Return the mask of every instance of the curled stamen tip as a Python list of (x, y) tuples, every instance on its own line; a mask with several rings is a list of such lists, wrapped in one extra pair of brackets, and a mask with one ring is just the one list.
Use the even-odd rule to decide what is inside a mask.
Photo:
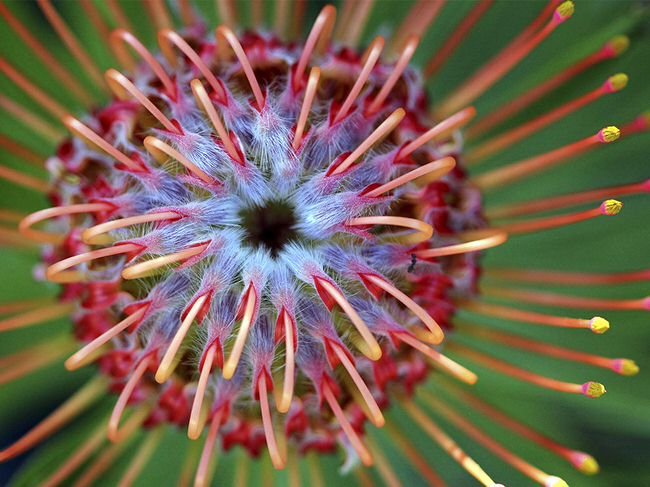
[(555, 11), (554, 16), (555, 21), (559, 23), (563, 22), (567, 20), (574, 14), (575, 10), (575, 4), (571, 1), (565, 1), (557, 7)]
[(616, 359), (613, 364), (612, 370), (621, 375), (626, 376), (633, 376), (639, 373), (639, 367), (633, 360), (627, 359)]
[(605, 386), (602, 384), (597, 382), (589, 381), (582, 385), (582, 394), (590, 398), (594, 399), (599, 398), (605, 394), (606, 392)]
[(601, 317), (596, 316), (591, 319), (589, 323), (591, 331), (597, 334), (602, 334), (609, 330), (610, 326), (609, 321)]
[(626, 87), (628, 83), (629, 79), (628, 75), (623, 73), (618, 73), (610, 77), (606, 80), (605, 87), (609, 92), (616, 92), (620, 91)]
[(598, 133), (599, 140), (604, 143), (610, 143), (615, 141), (619, 138), (621, 133), (619, 128), (615, 126), (609, 126), (600, 130)]
[(610, 216), (614, 216), (618, 214), (622, 210), (623, 205), (620, 201), (612, 199), (608, 199), (601, 204), (600, 208), (603, 215)]
[(605, 46), (605, 48), (611, 50), (614, 56), (618, 56), (625, 52), (629, 48), (630, 42), (630, 38), (624, 35), (619, 35), (611, 39)]
[(588, 454), (583, 452), (576, 451), (571, 453), (570, 458), (571, 463), (577, 470), (586, 475), (594, 475), (598, 473), (600, 468), (595, 458)]
[(546, 487), (569, 487), (567, 483), (562, 479), (556, 476), (548, 476), (544, 484), (545, 486)]

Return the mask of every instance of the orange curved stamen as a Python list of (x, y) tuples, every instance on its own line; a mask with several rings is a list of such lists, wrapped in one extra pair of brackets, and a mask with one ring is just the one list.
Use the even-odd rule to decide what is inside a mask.
[(454, 440), (450, 437), (426, 414), (411, 401), (405, 401), (402, 406), (408, 414), (429, 437), (435, 442), (454, 460), (465, 470), (485, 487), (492, 487), (496, 484), (485, 471), (470, 457), (466, 454)]
[(172, 22), (164, 0), (151, 0), (144, 3), (144, 6), (151, 18), (155, 30), (168, 29), (172, 24)]
[(161, 384), (167, 381), (173, 372), (177, 363), (175, 363), (175, 358), (182, 343), (190, 327), (201, 310), (209, 295), (204, 294), (197, 299), (190, 308), (182, 321), (171, 342), (161, 360), (155, 375), (155, 381)]
[(280, 470), (284, 469), (286, 465), (286, 461), (280, 452), (273, 427), (267, 391), (266, 377), (264, 374), (260, 374), (257, 382), (261, 413), (264, 432), (268, 449), (273, 466), (276, 470)]
[(344, 119), (349, 113), (353, 105), (369, 77), (371, 72), (379, 58), (384, 45), (384, 41), (382, 37), (377, 37), (372, 42), (364, 54), (364, 63), (361, 70), (356, 79), (348, 95), (336, 115), (333, 121), (333, 125)]
[(84, 411), (106, 393), (106, 386), (107, 382), (105, 377), (97, 376), (78, 390), (48, 416), (18, 440), (8, 447), (0, 451), (0, 462), (4, 462), (18, 456), (32, 448), (46, 439)]
[(192, 406), (188, 427), (188, 439), (195, 440), (199, 438), (203, 429), (201, 418), (202, 407), (205, 396), (208, 381), (213, 365), (217, 347), (216, 342), (207, 349), (201, 370)]
[(307, 121), (316, 93), (321, 72), (318, 67), (313, 67), (310, 72), (304, 96), (303, 102), (297, 123), (292, 144), (292, 147), (294, 151), (298, 150), (302, 142)]
[(220, 408), (214, 415), (211, 421), (209, 430), (201, 455), (199, 465), (196, 471), (194, 482), (194, 487), (205, 487), (210, 484), (209, 474), (210, 470), (210, 464), (214, 459), (214, 449), (224, 413), (224, 408)]
[(588, 391), (587, 386), (592, 383), (579, 384), (566, 382), (553, 379), (530, 372), (462, 345), (454, 343), (452, 350), (456, 353), (465, 357), (469, 360), (500, 374), (534, 385), (541, 388), (563, 393), (583, 395), (594, 398), (602, 396), (605, 392), (604, 387), (599, 384), (601, 391), (598, 395), (591, 395)]
[(372, 394), (361, 376), (356, 369), (354, 364), (350, 359), (341, 346), (335, 343), (332, 343), (332, 349), (356, 386), (364, 402), (368, 409), (368, 417), (375, 426), (379, 428), (383, 426), (385, 422), (383, 415)]
[(121, 275), (126, 280), (138, 279), (143, 277), (147, 277), (154, 274), (159, 269), (177, 263), (185, 261), (202, 253), (208, 248), (211, 242), (208, 242), (174, 253), (155, 258), (147, 261), (124, 268)]
[(129, 377), (120, 394), (112, 412), (108, 423), (107, 434), (108, 439), (113, 442), (117, 442), (120, 436), (119, 425), (121, 418), (129, 400), (137, 385), (149, 366), (154, 361), (154, 354), (149, 354), (141, 360)]
[(419, 305), (408, 296), (388, 281), (374, 274), (364, 274), (364, 279), (383, 290), (399, 301), (415, 315), (428, 329), (433, 334), (431, 338), (434, 344), (438, 344), (442, 342), (444, 338), (444, 334), (438, 323)]
[(209, 176), (178, 151), (165, 142), (153, 136), (147, 136), (144, 140), (144, 145), (147, 151), (157, 160), (162, 163), (166, 161), (170, 158), (176, 160), (195, 176), (208, 184), (214, 183), (214, 179)]
[(449, 374), (459, 380), (470, 385), (474, 385), (478, 379), (477, 375), (452, 359), (429, 347), (420, 341), (414, 336), (407, 332), (401, 332), (396, 334), (399, 339), (424, 355)]
[(364, 346), (359, 349), (363, 354), (372, 360), (377, 360), (382, 356), (381, 348), (367, 326), (342, 293), (335, 286), (325, 279), (318, 279), (318, 285), (333, 298), (349, 319), (362, 337)]
[(179, 213), (172, 211), (164, 211), (166, 212), (151, 213), (122, 218), (99, 224), (89, 228), (83, 231), (81, 236), (83, 241), (89, 245), (105, 245), (109, 244), (113, 241), (104, 235), (109, 232), (135, 225), (150, 223), (161, 221), (175, 220), (182, 217)]
[(131, 253), (141, 250), (140, 246), (133, 244), (121, 244), (111, 247), (87, 252), (70, 257), (49, 266), (46, 272), (46, 279), (51, 282), (60, 283), (70, 283), (83, 282), (84, 276), (80, 271), (67, 271), (72, 267), (95, 260), (107, 257)]
[(246, 294), (246, 301), (245, 308), (240, 327), (237, 333), (233, 347), (229, 356), (223, 367), (223, 376), (226, 380), (230, 380), (233, 376), (239, 363), (256, 310), (258, 296), (254, 286), (250, 283), (248, 292)]
[(347, 437), (363, 465), (368, 466), (372, 466), (372, 456), (350, 423), (342, 410), (328, 384), (324, 383), (322, 387), (323, 396), (340, 425), (344, 433)]
[(366, 151), (370, 149), (373, 145), (386, 136), (399, 124), (405, 115), (406, 112), (402, 108), (398, 108), (389, 116), (339, 165), (328, 171), (328, 175), (332, 176), (342, 173), (358, 160)]
[(212, 125), (216, 131), (223, 144), (226, 151), (232, 159), (243, 165), (244, 161), (235, 147), (213, 104), (200, 80), (194, 79), (191, 83), (191, 87), (195, 98), (198, 105), (208, 117)]
[(118, 98), (123, 100), (128, 98), (129, 96), (134, 98), (153, 116), (160, 122), (167, 131), (177, 135), (182, 135), (178, 128), (133, 84), (130, 80), (117, 70), (113, 69), (109, 69), (105, 74), (105, 78), (109, 86), (113, 92)]
[(281, 397), (277, 404), (277, 412), (284, 413), (288, 412), (292, 401), (295, 379), (295, 353), (296, 339), (292, 322), (286, 310), (283, 313), (283, 319), (285, 338), (285, 358), (284, 379)]
[(373, 114), (377, 112), (394, 87), (397, 82), (408, 65), (419, 43), (419, 36), (412, 35), (408, 38), (407, 42), (398, 59), (393, 70), (385, 82), (377, 95), (372, 101), (366, 110), (366, 115)]
[(69, 115), (65, 115), (62, 119), (64, 124), (72, 134), (77, 136), (83, 139), (89, 143), (96, 146), (104, 152), (131, 170), (136, 171), (142, 171), (142, 166), (120, 151), (77, 119)]
[(83, 213), (89, 213), (105, 211), (110, 211), (114, 206), (104, 203), (89, 203), (87, 204), (81, 204), (55, 207), (49, 208), (35, 212), (22, 219), (19, 225), (19, 231), (25, 237), (39, 242), (52, 244), (56, 245), (62, 243), (65, 238), (65, 235), (52, 234), (52, 233), (34, 230), (31, 227), (46, 220), (57, 217)]
[(412, 252), (416, 257), (426, 259), (460, 254), (479, 251), (495, 247), (501, 245), (507, 241), (508, 235), (501, 229), (487, 229), (464, 232), (457, 236), (462, 240), (468, 240), (462, 243), (449, 245), (431, 249), (416, 250)]
[(265, 104), (265, 100), (259, 84), (249, 60), (244, 50), (236, 36), (229, 27), (223, 26), (218, 26), (215, 32), (217, 40), (217, 51), (222, 59), (226, 56), (223, 42), (227, 42), (237, 58), (249, 83), (257, 104), (257, 108), (260, 112)]
[(201, 58), (181, 36), (172, 30), (167, 29), (158, 32), (158, 41), (162, 53), (170, 65), (174, 67), (178, 67), (178, 61), (173, 51), (172, 46), (176, 46), (196, 67), (206, 80), (221, 102), (225, 102), (227, 98), (226, 94), (221, 84), (220, 84), (210, 68), (205, 64)]
[(399, 241), (405, 244), (410, 244), (414, 245), (429, 240), (433, 234), (433, 227), (430, 225), (420, 220), (412, 218), (393, 216), (368, 216), (366, 217), (359, 217), (348, 220), (345, 225), (348, 226), (369, 226), (380, 225), (391, 226), (410, 229), (417, 232), (409, 235), (395, 235)]
[(295, 93), (301, 86), (305, 70), (306, 70), (311, 55), (318, 44), (323, 45), (328, 42), (333, 28), (336, 17), (336, 10), (333, 6), (329, 5), (323, 8), (316, 19), (306, 41), (295, 71), (293, 79), (293, 89)]
[(440, 122), (411, 142), (399, 150), (396, 159), (397, 162), (403, 160), (416, 150), (426, 144), (430, 142), (447, 136), (454, 131), (462, 127), (471, 121), (476, 116), (476, 109), (473, 107), (468, 107), (448, 117)]
[(136, 311), (121, 321), (114, 325), (108, 330), (93, 340), (75, 353), (65, 361), (65, 368), (71, 372), (89, 363), (95, 356), (95, 352), (101, 347), (122, 332), (127, 329), (132, 325), (140, 321), (144, 316), (147, 310), (146, 308), (141, 308)]
[(452, 157), (446, 157), (433, 161), (418, 167), (374, 189), (363, 194), (364, 196), (377, 197), (387, 192), (397, 188), (415, 180), (422, 178), (418, 183), (428, 183), (437, 180), (450, 172), (456, 165), (456, 160)]
[(237, 15), (234, 0), (216, 0), (216, 4), (219, 16), (219, 21), (223, 24), (232, 27), (236, 26), (237, 22)]
[(125, 49), (124, 43), (128, 44), (141, 58), (147, 64), (163, 85), (168, 95), (174, 97), (176, 93), (176, 89), (175, 84), (162, 66), (145, 46), (131, 33), (123, 29), (119, 29), (112, 32), (110, 36), (111, 46), (119, 62), (127, 69), (131, 70), (135, 68), (135, 64)]

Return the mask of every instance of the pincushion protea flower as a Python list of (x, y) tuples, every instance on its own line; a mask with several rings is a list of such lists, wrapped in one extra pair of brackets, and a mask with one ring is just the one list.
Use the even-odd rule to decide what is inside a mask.
[[(440, 417), (529, 478), (545, 487), (567, 485), (560, 477), (543, 472), (473, 423), (475, 412), (555, 454), (588, 475), (599, 469), (591, 455), (565, 447), (505, 414), (467, 388), (455, 386), (444, 375), (470, 386), (478, 380), (470, 364), (546, 389), (597, 398), (606, 392), (601, 382), (562, 382), (484, 352), (463, 337), (634, 376), (639, 370), (632, 360), (597, 356), (506, 333), (481, 324), (481, 316), (557, 328), (582, 328), (600, 335), (610, 328), (607, 319), (556, 316), (527, 309), (527, 303), (593, 310), (648, 310), (649, 299), (606, 300), (537, 291), (543, 284), (606, 285), (646, 280), (649, 273), (587, 274), (513, 268), (481, 270), (480, 251), (505, 244), (509, 237), (539, 232), (621, 212), (622, 204), (614, 198), (649, 191), (647, 181), (484, 209), (481, 196), (534, 176), (626, 135), (648, 131), (650, 119), (642, 115), (621, 129), (609, 125), (580, 140), (468, 177), (473, 167), (605, 96), (621, 91), (629, 79), (616, 73), (593, 91), (490, 138), (481, 137), (571, 78), (625, 51), (628, 38), (617, 36), (593, 54), (469, 125), (477, 114), (472, 105), (574, 15), (574, 3), (551, 1), (525, 30), (444, 99), (429, 102), (423, 79), (435, 74), (494, 3), (479, 1), (421, 71), (409, 63), (444, 2), (418, 0), (389, 39), (378, 36), (362, 51), (358, 41), (371, 10), (371, 2), (346, 2), (338, 19), (334, 6), (324, 6), (303, 38), (300, 32), (306, 3), (277, 2), (273, 30), (262, 29), (263, 2), (250, 4), (254, 28), (238, 31), (234, 3), (216, 1), (221, 24), (213, 30), (191, 3), (145, 2), (143, 12), (157, 32), (157, 48), (145, 46), (132, 31), (137, 24), (117, 2), (79, 4), (120, 65), (101, 74), (82, 43), (48, 0), (37, 2), (44, 15), (91, 81), (113, 93), (113, 100), (101, 105), (30, 33), (7, 5), (0, 6), (4, 23), (81, 103), (91, 107), (85, 112), (69, 110), (7, 60), (0, 61), (0, 72), (39, 106), (39, 115), (5, 95), (0, 99), (8, 114), (40, 137), (59, 141), (57, 153), (45, 161), (49, 182), (3, 165), (0, 176), (19, 186), (46, 194), (52, 206), (24, 217), (3, 211), (2, 242), (21, 247), (32, 241), (43, 244), (42, 263), (35, 276), (62, 286), (56, 302), (25, 301), (3, 304), (2, 333), (70, 315), (79, 349), (64, 361), (70, 371), (95, 363), (96, 376), (30, 431), (0, 452), (0, 461), (20, 455), (64, 427), (110, 392), (115, 406), (98, 429), (38, 482), (56, 486), (76, 477), (78, 485), (90, 485), (136, 440), (140, 441), (119, 483), (130, 486), (150, 461), (169, 427), (186, 428), (189, 439), (204, 441), (199, 457), (188, 456), (196, 485), (210, 484), (218, 452), (239, 445), (254, 458), (268, 454), (274, 469), (288, 469), (290, 482), (300, 482), (299, 457), (320, 458), (341, 448), (346, 454), (345, 467), (369, 482), (362, 466), (374, 465), (385, 484), (400, 484), (381, 442), (372, 441), (365, 430), (386, 427), (387, 435), (428, 484), (443, 485), (443, 481), (400, 429), (385, 423), (384, 413), (394, 404), (483, 486), (496, 485), (500, 472), (486, 473), (437, 422)], [(34, 345), (3, 359), (2, 382), (14, 381), (57, 361), (72, 348), (68, 339)], [(36, 162), (31, 150), (3, 136), (2, 149), (28, 163)], [(314, 485), (321, 481), (318, 463), (310, 463), (309, 478)], [(52, 118), (63, 123), (71, 136), (62, 140)], [(569, 208), (594, 202), (594, 208), (571, 213)], [(174, 30), (174, 13), (183, 25)], [(476, 322), (457, 316), (466, 311)], [(483, 272), (490, 283), (478, 285)], [(561, 215), (537, 215), (559, 209)]]

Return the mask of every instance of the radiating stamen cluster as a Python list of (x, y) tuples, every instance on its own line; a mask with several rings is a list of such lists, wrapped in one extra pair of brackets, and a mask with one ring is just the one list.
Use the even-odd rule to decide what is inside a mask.
[[(273, 423), (284, 422), (288, 437), (302, 450), (330, 451), (341, 439), (368, 465), (371, 457), (358, 435), (364, 415), (377, 427), (384, 423), (381, 407), (389, 402), (388, 388), (408, 393), (426, 374), (425, 357), (460, 379), (473, 383), (475, 376), (422, 341), (439, 344), (453, 308), (450, 297), (472, 296), (476, 271), (475, 257), (463, 256), (462, 234), (484, 227), (479, 198), (454, 162), (460, 150), (451, 133), (472, 118), (473, 110), (465, 110), (431, 127), (418, 75), (405, 67), (418, 40), (412, 38), (396, 66), (379, 61), (384, 41), (378, 37), (363, 55), (342, 48), (313, 52), (333, 11), (325, 8), (304, 47), (288, 45), (269, 34), (247, 33), (239, 41), (228, 28), (219, 27), (214, 38), (163, 30), (158, 35), (163, 57), (154, 56), (130, 33), (118, 30), (111, 36), (122, 63), (134, 66), (129, 76), (111, 69), (105, 77), (119, 99), (82, 121), (69, 116), (64, 121), (74, 135), (47, 164), (54, 178), (55, 211), (37, 214), (23, 223), (23, 230), (56, 244), (47, 255), (47, 279), (65, 284), (64, 301), (80, 303), (74, 319), (77, 337), (88, 343), (65, 363), (70, 370), (96, 360), (120, 395), (109, 424), (109, 436), (116, 439), (127, 402), (157, 403), (146, 424), (189, 422), (189, 437), (198, 438), (206, 421), (221, 422), (225, 445), (240, 443), (256, 454), (265, 438), (275, 467), (283, 468), (285, 460), (274, 434)], [(61, 215), (71, 216), (50, 225), (49, 234), (32, 228), (39, 220)], [(485, 233), (492, 246), (505, 241), (501, 233)], [(270, 412), (269, 397), (275, 390), (276, 408), (285, 418)], [(135, 66), (126, 45), (143, 59)], [(435, 225), (437, 250), (428, 247)]]
[[(504, 123), (589, 68), (623, 54), (630, 40), (618, 35), (592, 53), (485, 115), (461, 134), (477, 113), (470, 104), (487, 94), (575, 13), (572, 1), (551, 0), (517, 36), (446, 95), (429, 107), (423, 83), (439, 69), (496, 2), (480, 0), (420, 72), (409, 66), (421, 38), (451, 1), (415, 0), (392, 35), (375, 37), (363, 52), (356, 48), (372, 9), (372, 1), (346, 0), (337, 23), (335, 7), (324, 6), (304, 40), (300, 33), (306, 3), (276, 2), (273, 34), (263, 29), (265, 2), (249, 2), (253, 30), (234, 34), (238, 11), (233, 0), (215, 2), (222, 25), (210, 33), (190, 0), (142, 2), (156, 32), (159, 51), (152, 52), (138, 39), (119, 2), (79, 3), (120, 66), (102, 73), (50, 0), (37, 0), (42, 13), (91, 83), (113, 94), (113, 101), (82, 116), (74, 115), (2, 56), (0, 73), (73, 135), (62, 142), (61, 129), (12, 99), (0, 95), (0, 107), (38, 136), (59, 146), (45, 164), (50, 182), (0, 164), (0, 179), (49, 196), (53, 206), (27, 216), (0, 209), (0, 244), (24, 248), (36, 242), (45, 245), (37, 276), (62, 285), (59, 299), (27, 300), (0, 305), (0, 334), (70, 315), (77, 342), (65, 335), (1, 358), (0, 386), (63, 359), (69, 371), (94, 363), (100, 373), (14, 443), (0, 451), (1, 463), (41, 442), (98, 401), (108, 390), (114, 394), (111, 414), (43, 482), (50, 486), (62, 484), (88, 461), (76, 485), (92, 485), (133, 440), (142, 439), (119, 484), (131, 485), (151, 458), (169, 424), (186, 428), (189, 439), (205, 438), (199, 460), (189, 451), (178, 483), (187, 484), (194, 463), (194, 485), (209, 485), (216, 451), (242, 445), (255, 458), (266, 448), (275, 469), (289, 468), (289, 482), (299, 484), (297, 453), (331, 453), (339, 446), (348, 454), (343, 470), (375, 463), (378, 476), (390, 486), (400, 483), (381, 444), (364, 435), (365, 421), (386, 429), (384, 434), (430, 485), (444, 484), (431, 467), (431, 453), (418, 451), (397, 427), (383, 422), (390, 403), (483, 486), (500, 487), (468, 454), (477, 444), (543, 487), (567, 487), (566, 481), (537, 467), (475, 424), (469, 410), (543, 448), (589, 476), (599, 471), (598, 463), (589, 454), (565, 447), (478, 398), (492, 388), (459, 389), (447, 376), (473, 386), (478, 376), (446, 354), (513, 380), (551, 391), (596, 399), (607, 392), (599, 381), (567, 382), (500, 357), (491, 347), (502, 347), (633, 376), (640, 370), (631, 359), (604, 357), (497, 330), (489, 320), (555, 328), (559, 338), (568, 329), (589, 330), (598, 336), (610, 330), (609, 320), (590, 312), (650, 310), (650, 298), (606, 299), (543, 291), (544, 285), (605, 286), (649, 280), (649, 270), (603, 274), (479, 266), (479, 252), (505, 243), (507, 239), (617, 215), (623, 207), (618, 197), (650, 192), (648, 180), (489, 208), (484, 217), (481, 199), (620, 139), (650, 130), (648, 113), (619, 128), (610, 125), (572, 142), (510, 163), (495, 156), (628, 85), (628, 76), (617, 72), (583, 94), (520, 125), (501, 130)], [(0, 17), (83, 107), (91, 106), (94, 98), (2, 2)], [(43, 171), (38, 153), (1, 134), (0, 149)], [(250, 459), (240, 455), (235, 484), (244, 485)], [(438, 416), (464, 433), (457, 441), (436, 423)], [(323, 484), (317, 461), (308, 465), (313, 485)], [(528, 306), (566, 308), (567, 314), (528, 310)], [(434, 368), (441, 371), (428, 386), (418, 387)], [(591, 310), (587, 317), (571, 316), (576, 310)], [(354, 470), (368, 484), (364, 468)], [(469, 180), (464, 167), (478, 170)], [(185, 27), (174, 31), (174, 19)]]

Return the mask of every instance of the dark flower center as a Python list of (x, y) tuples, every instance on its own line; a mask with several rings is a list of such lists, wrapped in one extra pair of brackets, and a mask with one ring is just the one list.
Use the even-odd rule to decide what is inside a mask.
[(287, 243), (297, 238), (298, 234), (295, 230), (296, 219), (294, 215), (294, 210), (287, 202), (281, 201), (272, 201), (261, 207), (250, 207), (243, 210), (240, 215), (243, 227), (246, 232), (247, 238), (246, 242), (254, 248), (260, 247), (264, 247), (269, 250), (273, 257), (277, 256)]

